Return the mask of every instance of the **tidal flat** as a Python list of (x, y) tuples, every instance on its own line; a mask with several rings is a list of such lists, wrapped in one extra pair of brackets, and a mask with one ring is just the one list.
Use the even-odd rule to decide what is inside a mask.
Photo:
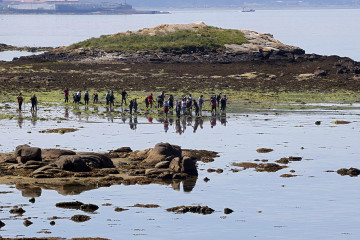
[[(129, 147), (135, 151), (154, 147), (159, 141), (179, 145), (183, 149), (202, 149), (218, 152), (219, 157), (210, 162), (197, 162), (198, 177), (189, 182), (174, 184), (120, 184), (88, 187), (75, 181), (60, 188), (40, 183), (40, 179), (31, 183), (5, 184), (0, 185), (0, 219), (5, 225), (0, 228), (0, 236), (4, 238), (57, 238), (154, 239), (168, 238), (177, 239), (189, 238), (206, 239), (222, 238), (225, 234), (230, 239), (248, 238), (275, 239), (358, 239), (360, 235), (358, 228), (358, 177), (343, 176), (335, 172), (342, 168), (357, 168), (360, 151), (358, 145), (360, 107), (358, 103), (310, 103), (292, 102), (293, 108), (272, 104), (265, 108), (248, 105), (229, 106), (229, 113), (213, 116), (205, 111), (203, 117), (185, 116), (178, 121), (172, 117), (166, 118), (155, 110), (149, 113), (142, 111), (136, 116), (131, 116), (119, 106), (113, 110), (107, 109), (103, 106), (76, 106), (57, 103), (40, 105), (36, 115), (27, 110), (20, 113), (16, 111), (16, 103), (1, 103), (0, 114), (12, 116), (0, 120), (2, 141), (0, 147), (1, 153), (12, 153), (16, 146), (24, 144), (44, 148), (56, 148), (84, 152), (102, 153), (122, 147)], [(191, 212), (175, 213), (166, 211), (177, 206), (207, 206), (215, 211), (210, 214), (199, 214)], [(55, 207), (58, 202), (77, 202), (99, 206), (97, 210), (90, 212), (81, 210)], [(275, 163), (284, 158), (295, 160), (280, 165), (285, 167), (273, 172), (261, 171), (245, 166)], [(73, 132), (45, 131), (52, 129), (77, 129)], [(9, 211), (21, 208), (25, 211), (21, 216)], [(71, 219), (85, 219), (86, 221), (75, 221)], [(258, 149), (270, 149), (273, 151), (262, 151)]]

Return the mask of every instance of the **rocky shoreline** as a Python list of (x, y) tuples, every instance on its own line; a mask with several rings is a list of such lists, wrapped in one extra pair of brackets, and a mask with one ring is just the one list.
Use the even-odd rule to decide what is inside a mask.
[(183, 150), (178, 146), (167, 143), (158, 143), (154, 148), (141, 151), (133, 151), (128, 147), (123, 147), (103, 154), (87, 152), (75, 152), (70, 150), (56, 149), (42, 149), (25, 145), (18, 146), (12, 154), (0, 154), (0, 183), (15, 184), (20, 189), (38, 188), (42, 186), (56, 190), (60, 193), (66, 194), (67, 189), (80, 191), (84, 191), (103, 186), (109, 186), (115, 184), (149, 184), (153, 183), (164, 184), (172, 184), (175, 189), (179, 188), (180, 182), (183, 182), (184, 190), (191, 191), (195, 185), (198, 173), (196, 165), (197, 160), (206, 162), (213, 161), (218, 156), (216, 152), (201, 150)]
[(50, 51), (54, 49), (55, 48), (49, 47), (31, 47), (27, 46), (21, 47), (14, 46), (0, 43), (0, 52), (5, 51), (18, 51), (35, 52)]

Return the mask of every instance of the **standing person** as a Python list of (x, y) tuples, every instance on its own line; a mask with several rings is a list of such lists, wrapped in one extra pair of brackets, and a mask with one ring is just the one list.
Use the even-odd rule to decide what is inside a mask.
[(85, 105), (88, 105), (89, 103), (89, 94), (87, 90), (84, 95), (84, 99)]
[(129, 107), (130, 115), (132, 115), (133, 104), (134, 104), (132, 99), (131, 101), (130, 99)]
[(31, 107), (31, 111), (37, 111), (37, 98), (35, 94), (32, 94), (34, 95), (30, 98), (32, 106)]
[(133, 102), (134, 113), (137, 113), (137, 110), (138, 104), (136, 99), (134, 99)]
[(148, 99), (148, 103), (150, 106), (150, 108), (152, 108), (153, 100), (153, 95), (152, 92), (149, 96), (148, 94), (147, 101)]
[(164, 100), (165, 98), (165, 94), (163, 90), (160, 95), (158, 97), (158, 106), (156, 107), (160, 108), (163, 107)]
[(226, 107), (227, 99), (225, 94), (221, 99), (220, 103), (221, 107), (221, 109), (220, 107), (221, 111), (225, 111)]
[(108, 90), (105, 96), (106, 101), (106, 105), (109, 105), (110, 103), (110, 91)]
[(21, 112), (23, 100), (22, 93), (19, 93), (18, 97), (17, 98), (18, 103), (19, 107), (19, 109)]
[(172, 94), (171, 93), (168, 100), (169, 104), (169, 109), (173, 109), (174, 107), (174, 98)]
[(64, 89), (65, 103), (68, 103), (69, 99), (69, 90), (67, 87)]
[(200, 116), (202, 116), (202, 109), (204, 101), (203, 99), (203, 95), (201, 95), (198, 100), (199, 110)]
[(222, 93), (221, 92), (216, 96), (217, 106), (218, 108), (219, 106), (219, 105), (221, 98)]
[(164, 104), (164, 110), (166, 117), (166, 119), (169, 111), (169, 104), (167, 100)]
[(126, 105), (126, 98), (128, 94), (127, 93), (124, 88), (121, 94), (122, 98), (121, 104), (122, 106), (124, 101)]
[(94, 92), (96, 93), (93, 93), (93, 104), (98, 103), (98, 93)]
[(109, 98), (110, 104), (110, 108), (112, 104), (114, 107), (114, 103), (115, 97), (113, 91), (111, 91), (110, 96), (110, 100)]
[(183, 114), (186, 114), (187, 104), (187, 102), (186, 97), (183, 97), (182, 102), (182, 106)]
[(212, 115), (214, 112), (216, 115), (216, 98), (215, 97), (211, 97), (210, 99), (210, 103), (212, 108), (211, 107), (211, 111)]
[(176, 106), (175, 107), (177, 118), (180, 118), (181, 110), (181, 101), (179, 102), (180, 101), (176, 101)]
[(195, 115), (198, 116), (199, 116), (199, 108), (198, 104), (194, 98), (193, 103), (195, 111)]
[(77, 103), (79, 104), (81, 100), (81, 91), (78, 91), (77, 96)]
[(149, 107), (148, 96), (146, 96), (145, 100), (146, 108), (148, 108)]

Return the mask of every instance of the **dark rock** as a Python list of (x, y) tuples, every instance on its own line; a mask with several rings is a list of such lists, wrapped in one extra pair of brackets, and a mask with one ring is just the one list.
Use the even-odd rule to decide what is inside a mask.
[(173, 175), (173, 179), (177, 179), (181, 180), (182, 179), (187, 179), (185, 178), (189, 175), (185, 173), (177, 173)]
[(284, 168), (284, 166), (280, 166), (280, 165), (273, 163), (268, 163), (264, 164), (259, 164), (255, 169), (256, 171), (263, 172), (263, 171), (270, 172), (275, 172), (279, 170)]
[(158, 163), (155, 165), (155, 168), (160, 168), (158, 169), (165, 168), (169, 168), (170, 162), (166, 161), (162, 161)]
[(180, 172), (181, 172), (181, 161), (179, 157), (174, 158), (170, 163), (169, 168), (169, 169), (177, 173)]
[(268, 153), (273, 151), (273, 149), (265, 148), (260, 148), (256, 150), (258, 153)]
[(289, 159), (287, 158), (282, 158), (279, 160), (274, 161), (281, 164), (288, 164), (289, 163)]
[(160, 174), (159, 173), (158, 178), (164, 179), (162, 180), (172, 179), (173, 178), (173, 174), (172, 174), (168, 172), (165, 172)]
[(348, 171), (348, 175), (352, 176), (356, 176), (360, 175), (360, 170), (355, 168), (350, 168)]
[(295, 177), (298, 175), (288, 174), (283, 174), (281, 175), (280, 176), (280, 177), (287, 178)]
[(322, 76), (323, 77), (328, 75), (328, 71), (319, 69), (315, 71), (314, 74), (316, 76)]
[(224, 214), (230, 214), (234, 211), (232, 209), (228, 208), (224, 208)]
[(181, 171), (182, 173), (186, 173), (193, 176), (197, 176), (198, 174), (198, 172), (196, 166), (196, 162), (192, 159), (188, 157), (184, 157), (181, 162)]
[(6, 225), (5, 223), (0, 220), (0, 229)]
[(75, 152), (70, 150), (56, 149), (42, 149), (42, 158), (46, 160), (57, 160), (60, 156), (67, 155), (73, 155), (77, 154)]
[(207, 177), (206, 176), (203, 180), (206, 182), (210, 181), (211, 180)]
[(71, 217), (71, 220), (75, 222), (83, 222), (87, 221), (91, 219), (91, 217), (86, 215), (75, 215)]
[(144, 164), (153, 165), (157, 164), (158, 162), (165, 161), (165, 160), (170, 161), (174, 158), (177, 157), (181, 158), (181, 156), (182, 152), (180, 147), (176, 145), (172, 145), (168, 143), (161, 143), (163, 142), (156, 144), (154, 148), (150, 151), (148, 156), (143, 162)]
[(16, 148), (13, 154), (13, 157), (17, 159), (18, 163), (25, 163), (30, 160), (40, 161), (42, 160), (41, 155), (41, 149), (36, 147), (31, 147), (27, 145), (23, 145), (16, 147)]
[(116, 212), (120, 212), (129, 210), (130, 209), (126, 209), (118, 207), (116, 208), (115, 209)]
[(65, 170), (75, 172), (88, 172), (92, 170), (90, 169), (97, 168), (115, 168), (111, 159), (103, 155), (99, 154), (87, 153), (83, 153), (85, 154), (73, 155), (64, 155), (59, 158), (55, 163), (60, 170)]
[(321, 121), (317, 121), (316, 120), (315, 125), (321, 125)]
[(74, 202), (62, 202), (56, 203), (56, 207), (68, 209), (80, 209), (81, 206), (84, 205), (82, 202), (76, 201)]
[(93, 204), (84, 204), (80, 206), (80, 210), (87, 212), (92, 212), (96, 211), (99, 207), (97, 205)]
[(133, 206), (129, 206), (132, 207), (147, 208), (159, 208), (160, 206), (156, 204), (136, 204)]
[(127, 152), (132, 152), (132, 149), (129, 147), (123, 147), (119, 148), (113, 151), (114, 152), (124, 152), (129, 153)]
[(87, 165), (83, 158), (80, 157), (80, 156), (74, 155), (76, 156), (61, 156), (60, 159), (55, 162), (58, 168), (59, 168), (62, 170), (64, 170), (74, 172), (90, 172), (91, 170), (91, 168)]
[(27, 219), (28, 220), (26, 220), (22, 223), (27, 227), (33, 224), (33, 222), (31, 222), (31, 221)]
[(34, 197), (30, 199), (29, 200), (30, 203), (35, 203), (35, 198)]
[(219, 173), (217, 174), (223, 173), (223, 169), (218, 169), (217, 168), (216, 173)]
[(56, 224), (55, 221), (50, 221), (50, 225), (53, 226)]
[(210, 214), (214, 212), (215, 211), (207, 206), (178, 206), (176, 207), (165, 209), (170, 212), (181, 213), (186, 213), (188, 212), (201, 214), (205, 215)]
[(24, 209), (15, 207), (16, 208), (11, 209), (9, 212), (13, 214), (18, 214), (20, 215), (26, 212), (25, 211)]

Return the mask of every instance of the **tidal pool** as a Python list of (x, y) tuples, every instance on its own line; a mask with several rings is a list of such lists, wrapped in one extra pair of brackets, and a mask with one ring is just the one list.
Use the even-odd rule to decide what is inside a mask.
[[(41, 107), (35, 117), (29, 112), (15, 113), (16, 106), (11, 104), (9, 108), (0, 108), (1, 115), (12, 110), (15, 118), (0, 120), (1, 152), (12, 152), (16, 146), (26, 143), (43, 148), (61, 148), (85, 151), (104, 152), (124, 146), (137, 150), (153, 147), (157, 142), (167, 142), (179, 145), (183, 148), (213, 150), (219, 152), (220, 157), (209, 163), (198, 162), (199, 175), (196, 181), (178, 186), (170, 185), (117, 185), (92, 189), (67, 188), (54, 190), (48, 187), (30, 189), (25, 186), (0, 185), (0, 218), (6, 225), (0, 229), (0, 237), (100, 237), (112, 239), (221, 239), (225, 237), (231, 239), (359, 239), (360, 231), (358, 177), (340, 176), (335, 171), (341, 168), (359, 167), (360, 148), (358, 146), (360, 109), (346, 105), (344, 110), (332, 110), (323, 105), (311, 110), (281, 110), (276, 108), (266, 111), (246, 110), (213, 118), (209, 114), (202, 118), (202, 124), (194, 117), (181, 119), (177, 125), (176, 119), (166, 122), (163, 117), (153, 117), (142, 114), (135, 119), (121, 113), (108, 111), (104, 108), (66, 107), (59, 105)], [(232, 162), (253, 162), (257, 159), (272, 162), (288, 156), (301, 156), (302, 161), (288, 163), (288, 167), (276, 172), (259, 172), (232, 166)], [(181, 205), (206, 205), (217, 211), (209, 215), (201, 215), (192, 213), (180, 214), (170, 213), (165, 209)], [(93, 213), (57, 208), (54, 204), (66, 201), (79, 201), (98, 205), (99, 209)], [(79, 131), (63, 134), (38, 132), (46, 129), (75, 128)], [(78, 223), (69, 220), (74, 214), (84, 214), (92, 217), (89, 221)], [(26, 212), (20, 217), (8, 212), (14, 206), (22, 207)], [(159, 204), (160, 208), (142, 208), (128, 207), (138, 203), (145, 204)], [(256, 149), (264, 147), (274, 149), (269, 153), (258, 153)], [(209, 168), (225, 170), (221, 174), (207, 172)], [(351, 122), (344, 125), (333, 124), (337, 119)], [(224, 215), (224, 207), (235, 210), (232, 214)], [(123, 212), (115, 212), (116, 206), (129, 209)], [(27, 227), (23, 225), (25, 218), (34, 223)], [(279, 177), (289, 173), (299, 176), (289, 178)], [(29, 203), (30, 197), (35, 197), (35, 203)], [(203, 181), (205, 177), (210, 178), (208, 182)], [(53, 218), (56, 224), (50, 225)], [(322, 121), (316, 126), (315, 121)]]

